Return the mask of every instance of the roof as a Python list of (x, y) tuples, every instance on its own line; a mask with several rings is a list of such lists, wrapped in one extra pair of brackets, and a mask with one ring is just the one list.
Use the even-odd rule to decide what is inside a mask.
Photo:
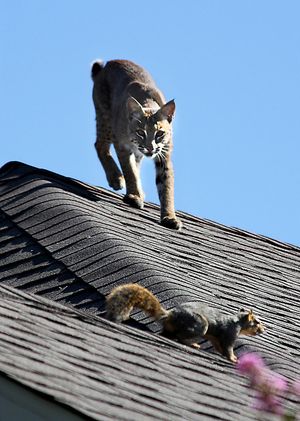
[(300, 251), (297, 247), (179, 212), (184, 225), (182, 232), (169, 230), (159, 225), (159, 208), (155, 205), (146, 203), (144, 211), (134, 209), (124, 204), (118, 195), (51, 172), (16, 162), (10, 162), (2, 167), (0, 174), (0, 270), (1, 278), (0, 291), (1, 343), (0, 370), (23, 384), (96, 419), (198, 419), (201, 413), (203, 419), (242, 420), (255, 419), (247, 407), (249, 399), (244, 380), (236, 375), (234, 367), (206, 344), (198, 351), (159, 336), (159, 326), (140, 312), (133, 313), (131, 326), (117, 325), (102, 318), (106, 294), (119, 283), (138, 282), (155, 293), (168, 309), (179, 302), (202, 301), (231, 313), (243, 306), (252, 307), (268, 327), (266, 333), (258, 337), (239, 339), (236, 351), (238, 355), (248, 349), (257, 350), (266, 358), (271, 368), (291, 379), (295, 378), (299, 365), (300, 336), (298, 319)]

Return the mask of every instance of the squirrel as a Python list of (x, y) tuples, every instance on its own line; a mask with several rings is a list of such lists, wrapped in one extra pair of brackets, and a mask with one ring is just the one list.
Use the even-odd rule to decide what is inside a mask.
[(164, 336), (195, 348), (200, 348), (199, 341), (203, 338), (210, 341), (216, 350), (232, 362), (237, 362), (237, 358), (233, 351), (234, 343), (239, 335), (244, 335), (253, 336), (261, 333), (266, 329), (254, 314), (252, 310), (240, 309), (236, 315), (224, 315), (220, 311), (200, 303), (189, 303), (178, 305), (173, 309), (167, 310), (163, 307), (158, 299), (147, 289), (138, 284), (123, 284), (113, 289), (106, 298), (106, 319), (119, 323), (129, 319), (131, 311), (135, 308), (142, 310), (148, 315), (161, 322)]

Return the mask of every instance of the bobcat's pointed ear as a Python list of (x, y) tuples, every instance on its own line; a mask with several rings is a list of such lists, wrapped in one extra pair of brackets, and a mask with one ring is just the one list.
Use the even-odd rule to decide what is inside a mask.
[(129, 97), (127, 101), (127, 105), (128, 115), (130, 119), (137, 118), (137, 119), (142, 115), (144, 114), (142, 105), (134, 98), (133, 97)]
[(158, 112), (159, 117), (162, 119), (167, 119), (170, 124), (172, 120), (175, 112), (175, 101), (173, 100), (171, 100), (161, 107), (159, 111)]

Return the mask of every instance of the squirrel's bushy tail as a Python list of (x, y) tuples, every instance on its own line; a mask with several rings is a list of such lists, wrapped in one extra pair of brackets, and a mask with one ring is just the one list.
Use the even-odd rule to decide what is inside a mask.
[(100, 60), (97, 60), (92, 64), (91, 73), (92, 80), (94, 81), (96, 77), (99, 73), (104, 67), (104, 62)]
[(106, 310), (107, 312), (106, 317), (110, 320), (117, 322), (121, 322), (128, 319), (132, 310), (135, 308), (142, 310), (147, 314), (157, 320), (168, 314), (167, 310), (163, 308), (158, 299), (147, 289), (137, 284), (124, 284), (113, 289), (106, 299)]

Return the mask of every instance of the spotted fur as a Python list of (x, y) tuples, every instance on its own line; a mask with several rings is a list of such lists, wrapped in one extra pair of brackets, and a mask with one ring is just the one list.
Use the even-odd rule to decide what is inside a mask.
[[(160, 201), (162, 225), (174, 229), (180, 229), (181, 223), (175, 215), (174, 200), (174, 176), (171, 155), (173, 145), (172, 138), (172, 121), (175, 111), (175, 104), (174, 99), (166, 103), (163, 95), (157, 88), (151, 76), (141, 67), (132, 62), (124, 60), (111, 60), (105, 66), (99, 62), (94, 63), (92, 70), (92, 78), (94, 82), (93, 97), (96, 113), (96, 124), (97, 136), (95, 145), (99, 159), (105, 171), (109, 185), (116, 190), (126, 187), (126, 192), (123, 201), (136, 208), (143, 208), (144, 202), (144, 195), (140, 178), (140, 165), (144, 156), (152, 158), (155, 163), (157, 189)], [(118, 167), (110, 152), (111, 143), (114, 145), (122, 171)]]

